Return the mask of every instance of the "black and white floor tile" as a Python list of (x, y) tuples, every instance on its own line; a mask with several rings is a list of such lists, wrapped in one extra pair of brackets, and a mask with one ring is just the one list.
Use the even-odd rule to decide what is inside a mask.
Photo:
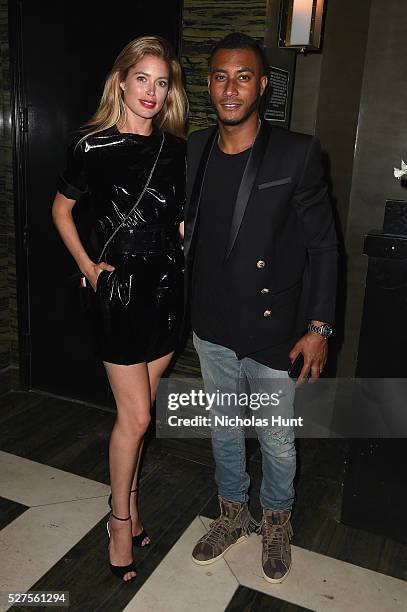
[(240, 587), (259, 592), (309, 610), (328, 612), (376, 612), (405, 610), (407, 606), (407, 582), (297, 547), (292, 547), (293, 564), (289, 576), (282, 584), (272, 585), (264, 580), (261, 573), (261, 537), (255, 535), (231, 549), (217, 564), (198, 566), (191, 561), (191, 551), (196, 540), (204, 534), (210, 522), (206, 517), (197, 517), (191, 524), (177, 543), (126, 608), (126, 612), (142, 610), (154, 612), (200, 610), (222, 611), (226, 609)]
[(82, 477), (4, 452), (0, 452), (0, 495), (10, 501), (25, 506), (25, 510), (3, 528), (0, 533), (0, 591), (26, 591), (75, 544), (106, 514), (106, 500), (110, 490), (108, 486)]
[[(307, 610), (326, 612), (396, 612), (407, 609), (407, 547), (386, 538), (340, 525), (338, 518), (340, 503), (340, 455), (333, 443), (300, 441), (301, 470), (297, 488), (298, 500), (294, 521), (293, 567), (285, 582), (272, 586), (261, 577), (261, 537), (253, 536), (232, 549), (217, 563), (200, 567), (191, 560), (191, 550), (217, 512), (216, 491), (213, 481), (213, 465), (208, 444), (192, 440), (172, 441), (149, 440), (143, 469), (140, 504), (153, 543), (148, 549), (136, 552), (138, 575), (134, 583), (124, 584), (110, 574), (107, 563), (107, 543), (105, 523), (108, 514), (107, 499), (110, 489), (107, 481), (106, 446), (113, 416), (105, 413), (99, 416), (74, 405), (63, 405), (64, 415), (58, 442), (35, 441), (29, 419), (28, 399), (23, 396), (10, 408), (4, 402), (1, 413), (0, 450), (0, 591), (55, 590), (70, 591), (70, 610), (84, 612), (108, 611), (167, 612), (269, 611), (296, 612)], [(32, 414), (50, 420), (57, 410), (55, 403), (32, 397)], [(260, 465), (257, 450), (249, 451), (249, 464), (254, 482), (252, 498), (256, 500), (259, 483)], [(51, 428), (55, 432), (59, 421), (55, 417)], [(252, 510), (255, 514), (260, 510), (255, 501)], [(31, 610), (27, 606), (10, 610)], [(9, 609), (3, 604), (0, 611)]]

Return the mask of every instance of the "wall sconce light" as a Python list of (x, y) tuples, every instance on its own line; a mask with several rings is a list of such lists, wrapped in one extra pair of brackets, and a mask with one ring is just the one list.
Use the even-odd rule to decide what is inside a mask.
[(322, 22), (324, 4), (324, 0), (281, 0), (281, 5), (279, 35), (279, 47), (284, 48), (297, 49), (302, 52), (313, 51), (319, 51), (321, 44)]

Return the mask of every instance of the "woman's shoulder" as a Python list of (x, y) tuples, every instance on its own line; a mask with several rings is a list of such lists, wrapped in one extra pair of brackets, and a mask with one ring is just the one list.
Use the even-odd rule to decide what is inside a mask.
[(95, 155), (99, 158), (106, 146), (110, 146), (117, 138), (117, 130), (113, 127), (95, 131), (90, 127), (85, 125), (73, 131), (69, 134), (67, 151), (69, 156), (79, 160), (92, 159)]
[(82, 148), (86, 146), (86, 144), (94, 143), (96, 141), (117, 134), (115, 126), (96, 131), (89, 126), (85, 125), (78, 128), (70, 133), (70, 138), (69, 140), (70, 146), (78, 147), (79, 146)]
[(86, 131), (81, 127), (69, 132), (68, 133), (65, 140), (65, 144), (67, 152), (68, 157), (72, 157), (77, 159), (83, 155), (84, 151), (84, 136), (86, 135)]

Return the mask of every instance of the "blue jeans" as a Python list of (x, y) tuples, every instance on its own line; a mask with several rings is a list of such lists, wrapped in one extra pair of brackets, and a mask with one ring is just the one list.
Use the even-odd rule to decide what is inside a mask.
[[(221, 401), (214, 404), (211, 410), (212, 422), (215, 415), (230, 417), (245, 417), (254, 415), (257, 419), (268, 417), (266, 426), (256, 425), (255, 430), (261, 446), (263, 475), (260, 493), (260, 502), (263, 508), (282, 510), (291, 507), (294, 499), (293, 481), (296, 469), (296, 455), (293, 426), (287, 426), (287, 420), (294, 417), (293, 403), (295, 391), (295, 386), (286, 371), (275, 370), (246, 357), (239, 360), (233, 350), (201, 339), (194, 332), (193, 342), (198, 354), (206, 393), (220, 393), (233, 395), (245, 393), (251, 398), (260, 393), (277, 393), (279, 399), (278, 408), (268, 405), (252, 411), (238, 402)], [(243, 426), (217, 427), (212, 426), (212, 448), (216, 464), (215, 479), (220, 495), (229, 501), (248, 502), (248, 489), (250, 482), (246, 469), (245, 431)], [(281, 416), (285, 421), (284, 425), (272, 423), (272, 416)]]

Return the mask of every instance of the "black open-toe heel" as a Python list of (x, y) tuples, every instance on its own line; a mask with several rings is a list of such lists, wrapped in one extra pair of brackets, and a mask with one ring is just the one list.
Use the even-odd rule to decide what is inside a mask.
[[(109, 562), (109, 566), (112, 573), (116, 576), (122, 580), (127, 573), (132, 572), (137, 572), (137, 569), (133, 560), (131, 563), (125, 566), (118, 566), (114, 565)], [(117, 520), (124, 521), (131, 520), (130, 516), (126, 518), (121, 518), (113, 514), (112, 511), (111, 516)], [(110, 536), (109, 521), (106, 525), (109, 540), (110, 542)], [(134, 576), (128, 580), (123, 582), (129, 582), (135, 579), (137, 577)]]
[[(143, 542), (145, 538), (149, 538), (150, 540), (149, 536), (144, 528), (140, 534), (132, 536), (132, 545), (140, 548), (144, 548), (150, 545), (150, 541), (148, 542), (143, 545)], [(112, 496), (110, 493), (108, 500), (108, 504), (111, 509), (112, 509)], [(136, 493), (138, 489), (135, 489), (130, 491), (130, 493)]]

